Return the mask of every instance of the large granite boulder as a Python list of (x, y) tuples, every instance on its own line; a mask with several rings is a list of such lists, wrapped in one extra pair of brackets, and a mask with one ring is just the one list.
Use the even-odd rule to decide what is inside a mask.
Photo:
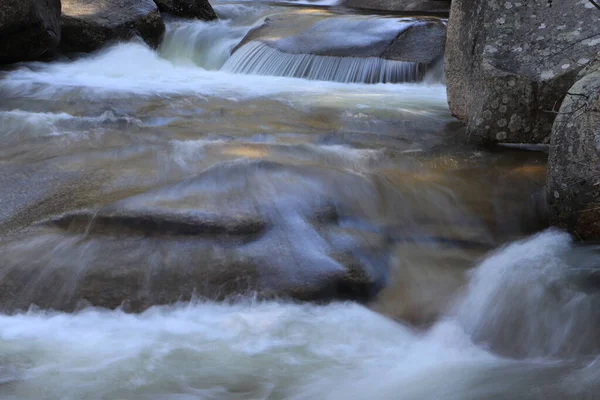
[(16, 1), (6, 0), (0, 0), (0, 63), (14, 62), (34, 59), (54, 49), (59, 43), (61, 34), (60, 25), (61, 4), (60, 0), (20, 0)]
[(600, 48), (600, 13), (586, 0), (552, 2), (551, 6), (547, 0), (514, 1), (484, 0), (475, 2), (471, 0), (454, 0), (452, 6), (449, 23), (445, 62), (448, 98), (452, 113), (467, 124), (468, 135), (473, 141), (488, 142), (547, 142), (557, 110), (568, 89), (572, 86), (578, 73), (594, 56)]
[(60, 45), (61, 50), (68, 52), (89, 52), (97, 49), (112, 41), (127, 40), (139, 35), (149, 46), (157, 47), (165, 30), (165, 26), (156, 4), (151, 0), (62, 0), (63, 12), (61, 24), (62, 30), (62, 39)]
[(343, 4), (344, 6), (357, 9), (373, 10), (391, 12), (402, 12), (406, 11), (411, 12), (425, 12), (448, 13), (450, 8), (450, 0), (346, 0)]
[(591, 238), (596, 239), (600, 238), (600, 63), (590, 68), (585, 75), (570, 88), (563, 102), (552, 129), (547, 189), (547, 195), (554, 218), (554, 222), (573, 231), (583, 239)]
[(209, 2), (206, 0), (154, 0), (161, 12), (169, 13), (178, 16), (186, 18), (195, 18), (207, 21), (217, 19), (217, 16)]

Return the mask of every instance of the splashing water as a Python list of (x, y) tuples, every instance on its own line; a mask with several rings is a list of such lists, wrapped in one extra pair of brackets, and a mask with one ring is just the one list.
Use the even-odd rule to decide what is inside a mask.
[[(79, 399), (88, 397), (141, 399), (190, 398), (239, 399), (308, 399), (318, 397), (328, 399), (438, 399), (502, 399), (506, 398), (535, 399), (585, 398), (598, 389), (599, 364), (591, 360), (582, 362), (545, 359), (537, 350), (535, 337), (541, 343), (549, 339), (544, 329), (551, 326), (557, 330), (568, 325), (568, 317), (558, 303), (544, 304), (555, 295), (546, 291), (542, 298), (537, 288), (524, 303), (514, 293), (534, 278), (541, 279), (540, 287), (548, 288), (549, 275), (572, 272), (574, 258), (581, 261), (591, 254), (574, 249), (567, 234), (548, 232), (498, 251), (475, 269), (465, 294), (459, 299), (456, 317), (453, 312), (426, 332), (419, 332), (380, 316), (359, 305), (346, 303), (316, 306), (274, 302), (244, 301), (232, 304), (203, 302), (167, 307), (155, 307), (137, 316), (121, 312), (89, 309), (73, 314), (33, 311), (17, 316), (0, 316), (0, 356), (4, 366), (0, 371), (0, 388), (5, 398), (26, 399), (44, 398)], [(548, 307), (542, 315), (534, 315), (526, 330), (531, 336), (513, 335), (509, 346), (526, 346), (534, 350), (521, 361), (504, 360), (470, 341), (473, 336), (483, 342), (496, 340), (473, 331), (473, 325), (514, 323), (514, 318), (489, 308), (487, 302), (501, 285), (512, 298), (501, 298), (496, 309)], [(563, 339), (567, 341), (582, 336), (597, 342), (596, 335), (565, 329)], [(593, 299), (578, 302), (580, 316), (592, 311)], [(543, 254), (548, 245), (558, 246), (550, 254)], [(485, 301), (481, 306), (473, 302), (476, 298)], [(562, 298), (567, 308), (571, 299)]]
[[(597, 248), (575, 244), (566, 233), (547, 231), (522, 239), (545, 225), (534, 200), (543, 182), (546, 164), (542, 156), (512, 152), (490, 153), (478, 148), (456, 147), (451, 139), (460, 133), (447, 109), (444, 85), (341, 83), (410, 81), (415, 67), (374, 60), (291, 54), (254, 42), (229, 55), (242, 38), (271, 14), (318, 14), (311, 9), (247, 3), (217, 3), (220, 22), (170, 20), (164, 42), (157, 53), (141, 43), (121, 43), (73, 61), (23, 64), (0, 73), (0, 282), (0, 398), (9, 400), (152, 399), (238, 399), (571, 400), (595, 399), (600, 388)], [(368, 287), (365, 305), (345, 301), (301, 303), (289, 299), (333, 287), (334, 299), (356, 294), (344, 288), (368, 278), (385, 289)], [(250, 271), (259, 284), (253, 297), (233, 291), (227, 301), (214, 301)], [(348, 39), (354, 44), (389, 34), (389, 20), (370, 17), (373, 29)], [(228, 73), (228, 66), (239, 62), (240, 68), (284, 70), (295, 78)], [(263, 288), (286, 291), (282, 297), (260, 296)], [(216, 283), (212, 297), (200, 290), (211, 281)], [(137, 299), (139, 314), (126, 312)], [(321, 11), (318, 18), (342, 18)], [(74, 310), (70, 313), (47, 310), (53, 307)], [(108, 304), (112, 310), (89, 305)]]

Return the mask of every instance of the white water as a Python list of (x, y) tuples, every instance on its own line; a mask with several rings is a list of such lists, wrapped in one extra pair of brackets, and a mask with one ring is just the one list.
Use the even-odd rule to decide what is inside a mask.
[[(468, 275), (466, 286), (456, 291), (454, 282), (462, 282), (462, 271), (473, 267), (469, 257), (460, 258), (460, 269), (451, 271), (443, 258), (444, 245), (399, 248), (439, 255), (439, 264), (415, 263), (418, 274), (407, 274), (403, 284), (425, 299), (419, 304), (443, 303), (430, 326), (416, 328), (384, 317), (368, 308), (351, 302), (320, 305), (248, 299), (227, 303), (205, 301), (152, 308), (138, 315), (92, 308), (69, 314), (37, 310), (0, 317), (0, 399), (21, 400), (139, 399), (176, 400), (200, 399), (387, 400), (594, 399), (600, 388), (600, 349), (596, 265), (597, 249), (578, 247), (564, 232), (548, 231), (490, 253)], [(139, 43), (122, 43), (75, 61), (25, 64), (0, 76), (1, 168), (10, 167), (8, 182), (22, 181), (21, 186), (2, 195), (2, 218), (15, 198), (36, 201), (37, 187), (60, 188), (45, 171), (53, 167), (70, 173), (101, 171), (99, 203), (125, 189), (154, 196), (160, 189), (195, 176), (212, 166), (249, 165), (258, 158), (281, 164), (283, 173), (275, 177), (266, 168), (258, 186), (280, 211), (286, 233), (279, 242), (313, 269), (324, 268), (326, 236), (296, 214), (319, 200), (319, 193), (337, 192), (337, 201), (352, 199), (354, 213), (382, 215), (384, 220), (366, 221), (376, 227), (409, 221), (416, 225), (423, 205), (427, 216), (444, 225), (466, 215), (457, 189), (463, 182), (458, 174), (437, 182), (445, 171), (461, 170), (461, 161), (450, 156), (439, 160), (442, 168), (427, 167), (428, 159), (408, 159), (411, 154), (425, 153), (441, 142), (435, 137), (450, 120), (443, 85), (405, 84), (349, 84), (292, 78), (234, 74), (220, 70), (233, 46), (253, 26), (275, 10), (271, 7), (223, 4), (216, 8), (224, 19), (213, 23), (170, 21), (164, 43), (157, 53)], [(49, 258), (62, 266), (108, 259), (103, 236), (84, 241), (63, 232), (37, 236), (34, 231), (29, 241), (13, 241), (10, 262), (16, 266), (39, 265)], [(147, 259), (158, 266), (190, 251), (174, 242), (154, 246), (132, 236), (114, 248), (137, 261)], [(324, 180), (299, 179), (282, 168), (302, 164), (356, 176), (369, 184), (330, 189)], [(362, 246), (379, 240), (375, 233), (360, 230), (349, 221), (336, 239), (344, 244), (359, 240)], [(244, 247), (266, 258), (278, 259), (281, 246), (261, 247), (259, 242)], [(222, 197), (210, 197), (212, 188), (227, 194), (227, 184), (214, 180), (199, 193), (215, 203)], [(452, 276), (447, 302), (436, 291), (435, 280), (443, 281), (444, 273)], [(397, 178), (396, 197), (383, 198), (381, 181)], [(379, 204), (389, 200), (397, 213), (377, 214)], [(478, 150), (469, 154), (468, 166), (487, 156)], [(36, 211), (46, 206), (43, 201), (16, 205)], [(452, 237), (454, 226), (442, 226), (438, 233)], [(74, 179), (68, 181), (68, 191), (82, 190)], [(178, 190), (172, 196), (173, 207), (181, 207)], [(251, 176), (238, 173), (241, 188)], [(37, 170), (18, 173), (23, 165)], [(352, 133), (362, 139), (354, 147)], [(394, 173), (376, 175), (387, 167)]]
[[(6, 97), (24, 96), (42, 99), (86, 97), (84, 98), (110, 98), (137, 95), (158, 95), (181, 94), (215, 97), (235, 100), (265, 97), (280, 99), (303, 107), (317, 103), (337, 108), (359, 107), (364, 109), (377, 108), (396, 109), (406, 107), (413, 108), (415, 104), (425, 103), (439, 109), (445, 109), (445, 88), (441, 85), (372, 85), (367, 88), (363, 85), (310, 81), (300, 79), (254, 75), (240, 75), (222, 71), (208, 71), (189, 62), (183, 63), (175, 56), (175, 61), (166, 60), (141, 43), (123, 43), (100, 51), (96, 54), (73, 62), (60, 62), (35, 65), (35, 68), (23, 67), (7, 74), (0, 90), (0, 94)], [(430, 108), (418, 112), (428, 113)]]
[(234, 53), (222, 69), (233, 73), (295, 77), (312, 80), (329, 81), (348, 83), (386, 83), (413, 82), (422, 80), (424, 74), (420, 73), (422, 67), (417, 63), (388, 60), (376, 57), (363, 58), (359, 57), (348, 57), (322, 56), (310, 54), (288, 54), (261, 42), (250, 42)]
[[(529, 361), (513, 361), (496, 356), (470, 340), (474, 325), (513, 323), (506, 311), (550, 303), (543, 314), (524, 320), (529, 336), (513, 335), (511, 345), (535, 346), (548, 336), (538, 321), (543, 317), (564, 340), (599, 341), (595, 332), (569, 330), (569, 316), (553, 303), (555, 296), (546, 286), (548, 269), (563, 275), (572, 268), (568, 258), (576, 254), (567, 235), (548, 231), (535, 238), (510, 246), (487, 259), (475, 270), (467, 291), (457, 303), (458, 319), (453, 313), (426, 332), (419, 332), (378, 315), (358, 304), (344, 303), (321, 306), (249, 301), (230, 304), (203, 303), (153, 308), (140, 315), (125, 314), (120, 311), (86, 310), (73, 314), (32, 311), (18, 316), (0, 316), (0, 391), (3, 399), (84, 399), (93, 398), (122, 399), (407, 399), (574, 399), (598, 389), (600, 368), (593, 358), (579, 364), (583, 369), (569, 369), (570, 364), (537, 357)], [(535, 305), (513, 292), (535, 277), (546, 290), (534, 290)], [(492, 310), (485, 303), (497, 296), (500, 284), (512, 297), (499, 299)], [(582, 314), (592, 305), (589, 299), (578, 303)], [(473, 304), (473, 298), (482, 299), (483, 305)], [(557, 246), (555, 251), (543, 252), (548, 246)]]

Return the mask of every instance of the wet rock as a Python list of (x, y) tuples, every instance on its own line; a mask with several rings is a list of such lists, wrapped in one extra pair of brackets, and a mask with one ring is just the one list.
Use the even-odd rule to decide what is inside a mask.
[(61, 23), (62, 33), (62, 39), (60, 45), (61, 50), (67, 52), (88, 52), (96, 50), (113, 41), (129, 40), (137, 36), (141, 37), (150, 47), (157, 47), (165, 30), (165, 26), (156, 4), (151, 0), (63, 0), (63, 11)]
[(107, 234), (123, 234), (166, 235), (174, 236), (183, 235), (199, 235), (206, 234), (214, 236), (223, 234), (228, 235), (248, 235), (261, 232), (265, 227), (265, 222), (252, 216), (234, 214), (226, 216), (199, 212), (173, 212), (169, 210), (155, 209), (134, 209), (130, 210), (112, 207), (89, 213), (83, 212), (64, 215), (52, 222), (62, 228), (82, 233)]
[(249, 32), (236, 48), (222, 69), (234, 73), (283, 76), (350, 83), (385, 83), (414, 82), (426, 79), (437, 82), (443, 81), (442, 62), (445, 43), (446, 24), (436, 18), (420, 19), (354, 16), (333, 17), (326, 15), (291, 15), (272, 15), (260, 26)]
[(0, 241), (0, 257), (4, 262), (0, 269), (0, 308), (6, 311), (27, 307), (32, 303), (44, 308), (74, 310), (82, 303), (111, 308), (124, 304), (129, 311), (140, 311), (152, 305), (188, 300), (195, 296), (217, 299), (256, 293), (262, 298), (280, 297), (311, 301), (326, 301), (340, 299), (369, 300), (381, 289), (387, 274), (386, 238), (364, 242), (360, 229), (338, 229), (342, 216), (353, 215), (355, 219), (377, 208), (362, 205), (349, 192), (365, 191), (376, 198), (376, 187), (360, 176), (339, 171), (261, 161), (238, 161), (219, 164), (188, 180), (121, 200), (98, 209), (81, 210), (54, 217)]
[(450, 0), (365, 0), (347, 0), (342, 4), (347, 7), (359, 9), (374, 10), (393, 12), (401, 12), (405, 11), (418, 12), (433, 12), (448, 13), (450, 9)]
[(17, 1), (4, 0), (0, 2), (0, 63), (24, 61), (38, 58), (56, 48), (60, 40), (61, 33), (60, 22), (61, 4), (60, 0), (21, 0)]
[(532, 143), (547, 142), (558, 106), (568, 90), (573, 84), (579, 71), (590, 61), (600, 48), (600, 13), (586, 0), (554, 2), (551, 8), (546, 0), (520, 2), (489, 0), (474, 2), (467, 0), (452, 1), (445, 62), (448, 98), (452, 113), (467, 124), (467, 133), (471, 140), (481, 142), (517, 142)]
[(428, 21), (422, 24), (417, 24), (398, 35), (396, 38), (382, 54), (381, 56), (386, 59), (415, 62), (431, 65), (442, 60), (445, 49), (446, 31), (446, 26), (439, 22)]
[(207, 21), (217, 19), (217, 16), (210, 4), (207, 0), (155, 0), (155, 2), (158, 6), (161, 12), (169, 13), (178, 16), (186, 18), (195, 18)]
[[(426, 19), (410, 21), (398, 21), (396, 25), (389, 19), (379, 19), (327, 18), (323, 19), (315, 16), (278, 15), (267, 18), (264, 24), (250, 31), (233, 51), (235, 52), (251, 41), (259, 41), (288, 54), (308, 54), (335, 57), (377, 57), (389, 60), (420, 63), (427, 65), (432, 64), (443, 58), (446, 34), (446, 26), (438, 19)], [(354, 32), (365, 32), (358, 41), (352, 34)]]
[(547, 196), (555, 223), (570, 229), (583, 239), (600, 239), (600, 172), (597, 168), (600, 164), (600, 64), (595, 64), (586, 74), (571, 87), (561, 106), (560, 111), (553, 125), (551, 140), (547, 189)]

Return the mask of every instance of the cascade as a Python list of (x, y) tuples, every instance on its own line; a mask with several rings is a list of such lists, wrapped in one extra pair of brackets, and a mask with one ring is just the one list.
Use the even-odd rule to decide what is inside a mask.
[(387, 83), (414, 82), (422, 80), (426, 72), (426, 66), (418, 63), (389, 60), (377, 57), (352, 57), (328, 56), (309, 54), (289, 54), (258, 41), (254, 41), (247, 44), (234, 53), (223, 66), (221, 70), (234, 73), (293, 77), (314, 80), (332, 81), (347, 83)]

